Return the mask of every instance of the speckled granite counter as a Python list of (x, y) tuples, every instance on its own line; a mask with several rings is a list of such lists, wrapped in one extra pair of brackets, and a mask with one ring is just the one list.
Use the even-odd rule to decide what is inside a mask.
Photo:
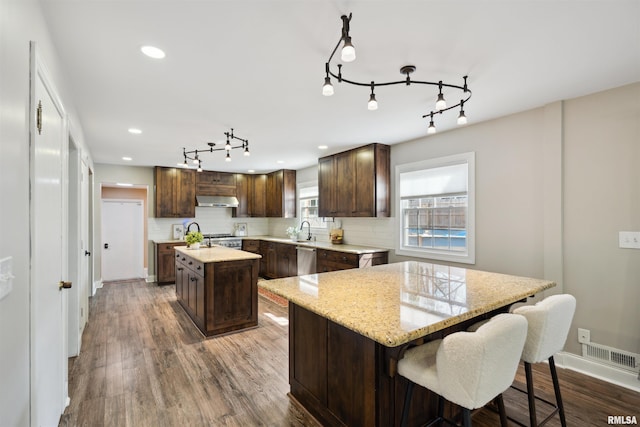
[(268, 241), (291, 244), (297, 246), (302, 246), (314, 248), (326, 249), (335, 251), (359, 254), (363, 254), (383, 252), (388, 252), (389, 249), (355, 245), (343, 244), (334, 244), (327, 242), (312, 242), (304, 240), (294, 241), (290, 239), (270, 236), (253, 236), (251, 237), (243, 237), (243, 239), (252, 239)]
[(184, 246), (174, 247), (175, 251), (182, 253), (202, 263), (210, 263), (241, 260), (252, 259), (258, 259), (262, 257), (260, 255), (235, 249), (231, 249), (220, 246), (214, 245), (211, 247), (202, 247), (198, 249), (191, 249)]
[(496, 309), (506, 306), (554, 286), (555, 282), (427, 263), (403, 262), (372, 267), (266, 281), (261, 281), (260, 286), (304, 308), (388, 347), (395, 347)]

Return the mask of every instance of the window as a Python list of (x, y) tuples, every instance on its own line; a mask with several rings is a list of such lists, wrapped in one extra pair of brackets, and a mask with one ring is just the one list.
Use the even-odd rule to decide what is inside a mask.
[(326, 228), (326, 224), (323, 219), (318, 217), (318, 188), (317, 183), (303, 183), (298, 186), (298, 199), (299, 207), (298, 214), (300, 221), (309, 221), (312, 228)]
[(397, 253), (402, 255), (473, 264), (475, 260), (474, 211), (474, 152), (397, 166), (396, 173), (399, 219), (399, 235)]

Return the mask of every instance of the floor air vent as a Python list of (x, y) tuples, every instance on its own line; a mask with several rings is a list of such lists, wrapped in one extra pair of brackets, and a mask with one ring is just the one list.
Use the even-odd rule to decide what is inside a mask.
[(634, 372), (640, 372), (640, 355), (633, 353), (624, 351), (599, 344), (591, 343), (583, 344), (582, 345), (582, 356), (589, 359), (599, 361), (606, 364)]

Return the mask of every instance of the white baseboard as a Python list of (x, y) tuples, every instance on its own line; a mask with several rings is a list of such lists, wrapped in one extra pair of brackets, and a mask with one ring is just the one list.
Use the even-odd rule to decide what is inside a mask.
[(640, 381), (637, 374), (600, 363), (587, 359), (581, 356), (565, 352), (560, 352), (553, 357), (558, 366), (576, 371), (631, 390), (640, 393)]
[(154, 275), (149, 275), (151, 276), (147, 276), (145, 280), (146, 280), (147, 283), (152, 283), (156, 281), (156, 276)]

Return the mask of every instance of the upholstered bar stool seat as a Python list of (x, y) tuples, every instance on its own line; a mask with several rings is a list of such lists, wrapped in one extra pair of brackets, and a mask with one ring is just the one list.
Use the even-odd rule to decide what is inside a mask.
[(398, 364), (398, 373), (409, 380), (403, 410), (402, 425), (406, 425), (408, 411), (414, 384), (418, 384), (439, 395), (438, 416), (433, 422), (443, 421), (444, 403), (443, 398), (462, 407), (463, 422), (465, 426), (471, 426), (471, 417), (470, 410), (482, 407), (495, 398), (501, 411), (501, 422), (506, 426), (506, 417), (501, 397), (503, 392), (512, 384), (522, 352), (527, 332), (527, 321), (523, 316), (512, 314), (499, 314), (481, 326), (474, 332), (458, 332), (447, 336), (443, 339), (430, 342), (407, 350)]
[(518, 307), (513, 310), (514, 313), (524, 316), (528, 322), (528, 332), (522, 355), (525, 369), (529, 407), (530, 427), (538, 426), (535, 404), (535, 397), (531, 364), (538, 363), (548, 360), (553, 383), (556, 400), (555, 405), (543, 399), (539, 399), (555, 407), (554, 411), (538, 425), (544, 424), (557, 413), (559, 414), (561, 425), (566, 427), (566, 422), (557, 373), (553, 356), (564, 347), (574, 314), (576, 306), (576, 299), (570, 294), (561, 294), (548, 297), (534, 305), (527, 305)]

